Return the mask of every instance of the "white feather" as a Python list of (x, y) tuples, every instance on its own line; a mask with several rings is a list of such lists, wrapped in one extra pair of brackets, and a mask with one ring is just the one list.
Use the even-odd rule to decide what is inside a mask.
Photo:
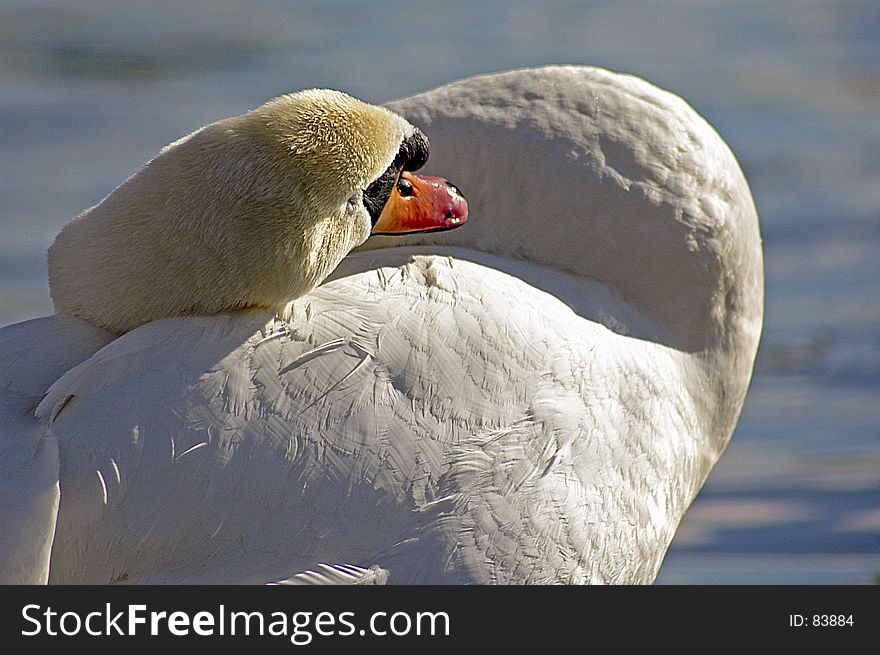
[[(757, 218), (744, 177), (723, 141), (684, 102), (639, 80), (589, 68), (548, 68), (467, 80), (393, 105), (432, 139), (432, 166), (458, 183), (469, 200), (472, 216), (466, 228), (381, 249), (382, 239), (349, 256), (322, 286), (293, 302), (283, 319), (263, 310), (154, 321), (83, 354), (78, 366), (49, 370), (37, 419), (27, 419), (32, 440), (57, 443), (62, 494), (56, 527), (50, 500), (41, 511), (12, 508), (13, 523), (54, 535), (50, 578), (56, 582), (343, 582), (381, 570), (390, 583), (646, 583), (654, 579), (675, 528), (732, 433), (748, 384), (760, 330), (762, 270)], [(63, 329), (53, 335), (56, 350), (67, 348)], [(27, 342), (20, 330), (4, 344)]]

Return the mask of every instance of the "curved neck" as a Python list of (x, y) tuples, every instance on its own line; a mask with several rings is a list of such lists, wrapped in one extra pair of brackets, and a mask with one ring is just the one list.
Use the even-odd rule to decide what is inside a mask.
[[(393, 245), (441, 244), (462, 246), (533, 262), (598, 282), (661, 327), (652, 334), (634, 334), (694, 355), (691, 365), (701, 367), (690, 393), (720, 406), (706, 409), (715, 424), (712, 433), (730, 434), (747, 388), (763, 317), (763, 268), (757, 215), (745, 177), (732, 153), (715, 131), (681, 99), (637, 78), (588, 67), (554, 67), (468, 79), (389, 105), (425, 132), (432, 142), (432, 156), (426, 168), (444, 170), (468, 198), (472, 220), (461, 230), (398, 241)], [(366, 248), (385, 247), (389, 242), (373, 238)]]

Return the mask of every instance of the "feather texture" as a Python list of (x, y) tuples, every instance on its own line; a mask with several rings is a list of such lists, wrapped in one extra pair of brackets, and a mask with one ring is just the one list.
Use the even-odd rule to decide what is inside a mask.
[(757, 218), (745, 180), (727, 146), (683, 101), (642, 81), (590, 68), (547, 68), (469, 79), (395, 104), (394, 109), (424, 129), (433, 142), (432, 164), (458, 179), (470, 201), (472, 221), (459, 232), (407, 239), (399, 248), (377, 238), (347, 257), (324, 284), (294, 301), (280, 314), (260, 309), (153, 321), (92, 350), (64, 374), (58, 370), (33, 419), (36, 438), (56, 442), (61, 495), (51, 559), (51, 582), (347, 582), (379, 571), (394, 583), (647, 583), (653, 580), (679, 521), (730, 437), (745, 396), (760, 330), (762, 270)]

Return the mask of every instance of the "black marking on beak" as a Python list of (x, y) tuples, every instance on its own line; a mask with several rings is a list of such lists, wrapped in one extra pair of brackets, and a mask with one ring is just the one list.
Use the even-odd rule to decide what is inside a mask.
[(399, 177), (401, 170), (414, 171), (423, 167), (429, 158), (430, 145), (428, 139), (418, 128), (414, 128), (414, 132), (403, 140), (393, 162), (388, 169), (367, 187), (364, 191), (364, 205), (370, 215), (372, 224), (375, 225), (390, 197)]

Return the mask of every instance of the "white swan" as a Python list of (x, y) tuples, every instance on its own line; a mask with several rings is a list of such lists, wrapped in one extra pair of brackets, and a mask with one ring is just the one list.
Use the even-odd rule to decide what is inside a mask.
[(188, 582), (599, 583), (652, 582), (678, 523), (734, 429), (750, 378), (762, 320), (762, 262), (757, 217), (745, 179), (725, 143), (683, 101), (638, 79), (588, 67), (553, 67), (472, 78), (390, 105), (431, 136), (433, 168), (457, 177), (469, 198), (472, 219), (464, 229), (395, 241), (374, 238), (344, 259), (323, 284), (295, 300), (281, 317), (266, 309), (154, 320), (118, 338), (79, 319), (61, 314), (0, 330), (3, 408), (0, 567), (6, 580), (69, 582)]

